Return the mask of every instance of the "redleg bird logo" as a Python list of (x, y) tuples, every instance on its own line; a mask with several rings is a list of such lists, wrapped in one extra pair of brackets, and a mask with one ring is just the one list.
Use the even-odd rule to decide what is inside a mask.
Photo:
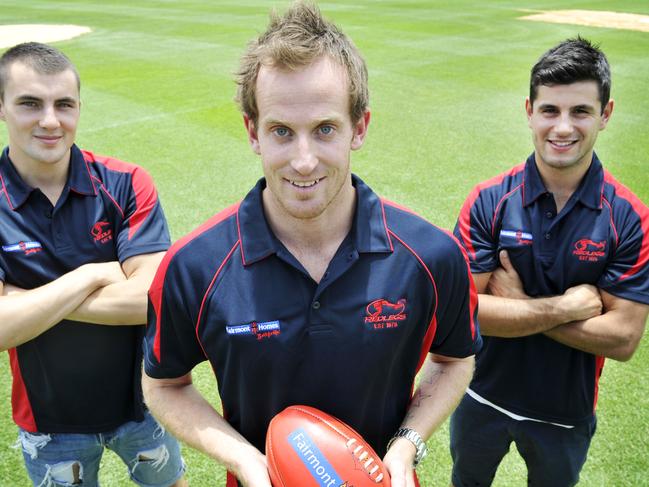
[(604, 250), (606, 245), (606, 241), (595, 242), (595, 241), (588, 239), (582, 239), (575, 242), (574, 246), (577, 251), (594, 250)]
[(579, 261), (597, 262), (606, 256), (606, 240), (599, 241), (595, 241), (591, 239), (584, 238), (577, 241), (573, 244), (574, 250), (573, 248), (572, 254), (578, 257)]
[(382, 298), (370, 302), (366, 307), (366, 315), (364, 320), (366, 324), (370, 324), (374, 330), (380, 329), (397, 328), (400, 322), (404, 321), (407, 317), (405, 312), (407, 302), (405, 298), (399, 299), (395, 304), (386, 299)]
[(383, 313), (383, 310), (389, 311), (395, 314), (403, 313), (405, 309), (406, 301), (405, 299), (401, 299), (396, 302), (398, 303), (391, 303), (385, 299), (377, 299), (367, 305), (366, 309), (368, 316), (377, 316)]
[(95, 241), (103, 244), (108, 242), (108, 241), (112, 240), (112, 228), (110, 228), (110, 223), (106, 221), (99, 221), (95, 223), (90, 232), (93, 237)]

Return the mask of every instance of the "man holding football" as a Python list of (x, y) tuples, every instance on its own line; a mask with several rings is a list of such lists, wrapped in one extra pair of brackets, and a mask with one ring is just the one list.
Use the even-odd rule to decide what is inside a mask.
[[(350, 152), (362, 148), (370, 121), (366, 64), (353, 44), (336, 26), (323, 19), (317, 7), (299, 2), (281, 17), (273, 16), (266, 32), (247, 47), (238, 75), (238, 97), (250, 146), (261, 157), (264, 176), (243, 201), (221, 212), (172, 247), (159, 268), (150, 291), (149, 324), (146, 338), (144, 391), (147, 404), (162, 423), (185, 442), (213, 457), (229, 469), (228, 486), (270, 487), (263, 442), (270, 419), (289, 405), (301, 404), (316, 407), (354, 427), (384, 459), (394, 487), (415, 486), (414, 468), (425, 454), (425, 441), (456, 406), (473, 373), (473, 355), (482, 345), (475, 318), (477, 298), (463, 250), (452, 237), (406, 209), (383, 200), (350, 171)], [(192, 386), (191, 369), (206, 358), (216, 374), (224, 415), (220, 415)], [(415, 376), (421, 369), (420, 382), (413, 395)]]
[(582, 38), (566, 40), (545, 53), (531, 70), (530, 93), (525, 105), (535, 149), (526, 162), (476, 187), (464, 204), (455, 231), (470, 256), (471, 267), (480, 296), (480, 320), (485, 337), (483, 350), (477, 355), (476, 376), (451, 421), (452, 482), (454, 486), (490, 486), (500, 462), (514, 441), (527, 466), (529, 486), (571, 486), (577, 483), (596, 425), (595, 411), (599, 380), (606, 357), (625, 362), (632, 356), (642, 337), (649, 308), (649, 209), (604, 169), (593, 149), (599, 132), (607, 126), (613, 110), (609, 65), (603, 52)]

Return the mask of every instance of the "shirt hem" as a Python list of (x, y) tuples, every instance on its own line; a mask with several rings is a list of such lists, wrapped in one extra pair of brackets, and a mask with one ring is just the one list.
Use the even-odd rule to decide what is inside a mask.
[(636, 293), (623, 288), (623, 286), (609, 285), (607, 286), (600, 286), (600, 290), (601, 289), (619, 298), (636, 302), (643, 304), (649, 305), (649, 295), (640, 292)]
[(132, 421), (136, 422), (140, 422), (144, 420), (144, 408), (139, 412), (126, 417), (122, 420), (109, 422), (98, 425), (53, 425), (41, 427), (36, 424), (36, 430), (27, 424), (15, 423), (19, 428), (30, 433), (53, 434), (96, 434), (103, 433), (114, 430), (127, 423)]
[(118, 258), (120, 263), (122, 263), (129, 258), (140, 255), (167, 251), (169, 249), (170, 245), (166, 243), (158, 243), (145, 246), (130, 248), (126, 251), (120, 254)]
[[(477, 393), (475, 389), (467, 388), (467, 394), (471, 395), (468, 390), (489, 404), (482, 403), (488, 406), (492, 407), (496, 409), (500, 408), (502, 412), (515, 419), (511, 415), (528, 420), (559, 425), (567, 425), (576, 426), (589, 422), (593, 417), (595, 413), (589, 413), (588, 415), (575, 418), (558, 417), (550, 415), (537, 411), (526, 410), (509, 404), (505, 404), (501, 402), (494, 402), (492, 398), (487, 398), (486, 395)], [(480, 401), (473, 396), (475, 400)], [(502, 411), (508, 411), (505, 413)]]
[(571, 429), (574, 428), (574, 425), (569, 425), (542, 420), (540, 419), (523, 416), (516, 414), (491, 402), (477, 394), (469, 388), (467, 388), (466, 393), (478, 402), (482, 404), (490, 407), (500, 412), (517, 421), (529, 421), (538, 422), (542, 423), (549, 424), (567, 429)]

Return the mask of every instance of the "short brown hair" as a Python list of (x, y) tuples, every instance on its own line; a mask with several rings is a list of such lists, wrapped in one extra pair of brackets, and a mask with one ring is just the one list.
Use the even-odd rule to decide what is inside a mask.
[(77, 81), (77, 86), (80, 90), (80, 77), (73, 63), (60, 51), (48, 45), (35, 42), (28, 42), (13, 46), (4, 53), (0, 58), (0, 99), (3, 99), (9, 69), (12, 64), (16, 62), (21, 62), (27, 65), (40, 74), (57, 74), (69, 69), (74, 73)]
[(531, 69), (529, 101), (533, 104), (536, 98), (539, 86), (545, 86), (564, 85), (582, 81), (593, 81), (597, 83), (601, 105), (602, 114), (610, 98), (611, 84), (611, 74), (608, 61), (604, 53), (595, 45), (588, 40), (579, 36), (574, 39), (567, 39), (546, 52)]
[(238, 87), (236, 100), (241, 110), (256, 124), (259, 115), (256, 100), (256, 83), (258, 74), (262, 65), (272, 66), (292, 70), (306, 66), (323, 56), (328, 56), (346, 69), (349, 81), (350, 117), (355, 124), (368, 109), (369, 99), (367, 68), (364, 60), (351, 40), (337, 27), (323, 17), (318, 7), (311, 3), (296, 1), (282, 17), (272, 11), (267, 31), (251, 42), (242, 57), (239, 70), (235, 77)]

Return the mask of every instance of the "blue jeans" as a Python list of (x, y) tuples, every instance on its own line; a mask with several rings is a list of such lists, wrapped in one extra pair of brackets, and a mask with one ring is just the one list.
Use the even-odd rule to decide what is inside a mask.
[(114, 451), (128, 467), (130, 478), (137, 484), (144, 487), (168, 487), (182, 476), (185, 468), (178, 443), (147, 411), (143, 422), (128, 422), (109, 432), (97, 434), (55, 434), (31, 433), (20, 429), (19, 438), (27, 471), (34, 485), (40, 487), (78, 486), (89, 487), (99, 487), (98, 471), (104, 447)]
[(451, 417), (450, 428), (450, 447), (453, 460), (452, 483), (455, 487), (486, 487), (491, 485), (501, 460), (508, 453), (511, 443), (514, 442), (528, 469), (528, 487), (568, 487), (577, 484), (580, 472), (586, 460), (588, 449), (596, 428), (596, 419), (569, 429), (550, 424), (531, 421), (517, 421), (487, 405), (482, 404), (466, 394)]

